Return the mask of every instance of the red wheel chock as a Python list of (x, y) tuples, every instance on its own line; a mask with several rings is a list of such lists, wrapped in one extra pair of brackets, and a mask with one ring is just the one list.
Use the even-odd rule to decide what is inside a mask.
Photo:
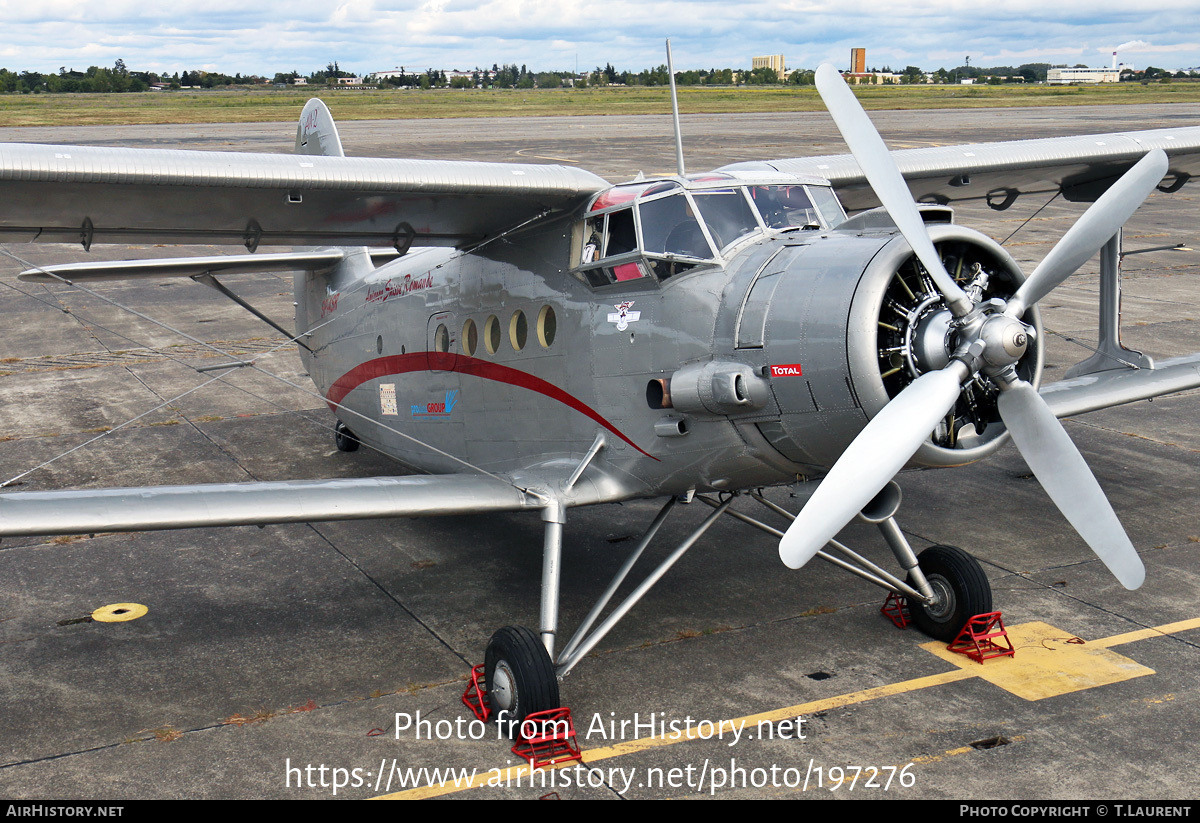
[[(987, 659), (1006, 656), (1014, 656), (1015, 652), (1003, 623), (1001, 612), (997, 611), (971, 617), (955, 639), (946, 647), (950, 651), (963, 654), (982, 664)], [(997, 643), (997, 639), (1002, 641), (1004, 645)]]
[(485, 664), (480, 664), (472, 667), (468, 685), (462, 696), (462, 701), (472, 712), (479, 721), (487, 722), (491, 715), (491, 708), (484, 682), (485, 678)]
[(564, 707), (529, 714), (519, 726), (518, 741), (510, 751), (527, 760), (534, 769), (582, 760), (582, 755), (577, 740), (569, 708)]
[(911, 621), (906, 598), (901, 594), (892, 591), (887, 597), (880, 611), (886, 617), (898, 628), (902, 629), (907, 628)]

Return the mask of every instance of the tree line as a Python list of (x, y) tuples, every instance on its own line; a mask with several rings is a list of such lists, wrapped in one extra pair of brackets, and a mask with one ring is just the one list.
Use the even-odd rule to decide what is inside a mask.
[[(187, 70), (170, 74), (130, 71), (122, 59), (109, 68), (90, 66), (85, 72), (61, 67), (57, 74), (31, 71), (14, 72), (0, 67), (0, 93), (107, 93), (140, 92), (153, 88), (200, 88), (205, 89), (264, 84), (289, 85), (303, 78), (307, 84), (333, 84), (339, 79), (358, 76), (340, 67), (337, 61), (306, 75), (296, 71), (276, 73), (271, 79), (256, 75), (228, 74), (203, 70)], [(451, 72), (430, 68), (410, 72), (404, 69), (363, 77), (363, 83), (383, 88), (485, 88), (520, 89), (601, 86), (661, 86), (670, 83), (666, 64), (636, 72), (616, 69), (610, 62), (581, 73), (562, 71), (531, 71), (526, 64), (495, 64), (491, 67)], [(955, 83), (968, 79), (992, 84), (1045, 82), (1051, 63), (1030, 63), (1017, 66), (982, 67), (965, 65), (927, 73), (919, 67), (910, 65), (897, 72), (886, 66), (868, 71), (890, 75), (900, 84)], [(681, 86), (788, 85), (813, 85), (814, 71), (807, 69), (794, 69), (782, 77), (772, 68), (747, 69), (713, 68), (675, 72), (676, 83)], [(1200, 79), (1200, 73), (1148, 67), (1142, 70), (1124, 69), (1119, 78), (1124, 82), (1167, 82), (1173, 79)]]
[(118, 59), (112, 68), (92, 66), (83, 72), (61, 66), (58, 73), (42, 73), (34, 71), (11, 71), (0, 67), (0, 92), (19, 93), (109, 93), (144, 92), (157, 85), (173, 88), (211, 88), (238, 85), (251, 85), (267, 82), (264, 78), (252, 75), (228, 75), (200, 70), (177, 72), (171, 75), (163, 75), (153, 72), (130, 71), (122, 59)]

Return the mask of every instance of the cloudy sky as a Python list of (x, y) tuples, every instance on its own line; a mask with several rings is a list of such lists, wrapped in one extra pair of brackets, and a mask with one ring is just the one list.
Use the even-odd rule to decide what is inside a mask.
[(75, 0), (0, 0), (0, 67), (44, 72), (112, 65), (119, 57), (132, 69), (171, 72), (194, 69), (263, 74), (294, 70), (307, 74), (335, 60), (345, 69), (361, 74), (395, 67), (461, 69), (511, 62), (539, 70), (585, 69), (610, 62), (619, 69), (639, 70), (663, 62), (663, 39), (672, 38), (676, 69), (749, 66), (751, 55), (784, 53), (788, 66), (813, 67), (826, 59), (847, 68), (850, 47), (866, 47), (869, 66), (952, 68), (969, 56), (972, 66), (1018, 65), (1029, 61), (1107, 66), (1116, 47), (1122, 62), (1171, 68), (1200, 66), (1200, 18), (1195, 0), (1158, 0), (1149, 11), (1130, 0), (907, 0), (758, 0), (473, 0), (254, 0), (176, 0), (170, 3), (122, 0), (85, 4)]

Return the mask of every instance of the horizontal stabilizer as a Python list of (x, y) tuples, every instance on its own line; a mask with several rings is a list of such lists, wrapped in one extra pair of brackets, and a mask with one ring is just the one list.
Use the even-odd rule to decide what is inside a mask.
[(404, 516), (431, 516), (539, 509), (544, 503), (501, 480), (487, 476), (463, 474), (317, 480), (30, 492), (0, 494), (0, 536), (56, 535), (363, 519)]

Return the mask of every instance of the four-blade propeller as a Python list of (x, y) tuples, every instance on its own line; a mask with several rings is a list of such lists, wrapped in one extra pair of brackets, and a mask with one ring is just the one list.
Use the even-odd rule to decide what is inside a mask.
[(825, 63), (816, 72), (817, 89), (875, 193), (941, 293), (956, 320), (957, 346), (947, 367), (920, 375), (877, 414), (843, 453), (782, 538), (779, 549), (782, 560), (793, 569), (804, 565), (865, 507), (916, 452), (957, 401), (961, 387), (982, 371), (1002, 389), (997, 408), (1020, 453), (1057, 507), (1123, 586), (1134, 590), (1144, 582), (1144, 567), (1102, 490), (1065, 430), (1035, 389), (1017, 374), (1016, 366), (1028, 346), (1028, 329), (1019, 318), (1085, 263), (1112, 237), (1167, 173), (1168, 160), (1161, 150), (1150, 151), (1087, 210), (1007, 302), (975, 305), (945, 269), (904, 180), (877, 131), (835, 68)]

